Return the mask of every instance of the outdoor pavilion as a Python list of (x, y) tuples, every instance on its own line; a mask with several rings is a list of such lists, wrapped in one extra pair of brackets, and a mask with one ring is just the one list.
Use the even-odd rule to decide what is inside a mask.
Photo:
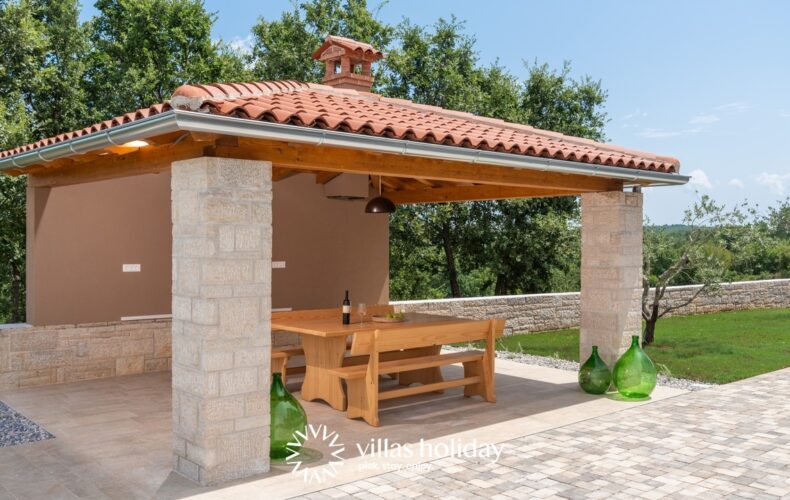
[[(171, 232), (163, 241), (171, 245), (172, 287), (167, 265), (155, 278), (168, 289), (149, 293), (143, 281), (128, 300), (147, 300), (161, 291), (171, 308), (172, 316), (174, 469), (202, 484), (215, 484), (268, 471), (268, 389), (270, 372), (273, 228), (273, 189), (291, 178), (309, 178), (312, 185), (340, 190), (363, 175), (369, 196), (381, 188), (385, 196), (399, 204), (580, 195), (582, 215), (581, 357), (586, 357), (594, 343), (609, 364), (627, 347), (631, 334), (639, 334), (642, 245), (642, 187), (684, 184), (678, 160), (507, 122), (371, 94), (371, 63), (384, 56), (369, 45), (331, 36), (313, 56), (328, 63), (323, 84), (281, 81), (181, 86), (169, 101), (0, 154), (0, 172), (28, 176), (28, 323), (40, 325), (111, 320), (86, 313), (84, 320), (52, 309), (60, 301), (71, 311), (81, 310), (87, 301), (102, 305), (99, 294), (89, 301), (75, 289), (82, 287), (103, 295), (115, 282), (91, 271), (101, 260), (105, 247), (72, 236), (85, 233), (83, 216), (98, 211), (105, 219), (88, 230), (99, 234), (114, 227), (114, 203), (131, 203), (125, 196), (148, 198), (150, 186), (134, 183), (150, 177), (167, 183), (167, 210), (148, 214)], [(67, 213), (47, 213), (46, 206), (61, 192), (111, 181), (117, 190), (96, 206), (83, 191), (74, 191)], [(48, 273), (60, 273), (64, 267), (80, 269), (86, 283), (72, 283), (78, 304), (60, 289), (57, 301), (47, 295)], [(239, 418), (208, 422), (206, 409), (220, 407), (228, 395), (245, 400), (244, 431), (238, 431)], [(147, 228), (127, 226), (135, 241), (148, 241)], [(378, 234), (386, 234), (386, 216), (363, 215), (376, 223)], [(229, 352), (245, 362), (227, 365), (220, 362)], [(70, 252), (50, 256), (51, 247), (63, 244)], [(57, 217), (57, 229), (42, 226), (47, 217)], [(342, 205), (360, 214), (365, 202)], [(305, 230), (297, 223), (280, 231), (295, 233)], [(318, 252), (330, 240), (312, 241)], [(371, 304), (383, 295), (365, 292)], [(291, 199), (290, 203), (309, 204), (311, 200)], [(365, 231), (364, 221), (354, 230)], [(342, 298), (332, 289), (336, 303)]]

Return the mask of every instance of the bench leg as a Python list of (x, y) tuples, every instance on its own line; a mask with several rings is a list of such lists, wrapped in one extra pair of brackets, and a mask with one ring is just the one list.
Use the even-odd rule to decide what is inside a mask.
[(464, 369), (464, 377), (481, 376), (481, 382), (476, 384), (472, 384), (464, 387), (464, 397), (470, 397), (476, 395), (481, 396), (486, 402), (496, 402), (496, 400), (493, 383), (493, 374), (490, 369), (487, 369), (487, 364), (482, 360), (463, 363)]
[(347, 392), (347, 398), (348, 402), (347, 407), (347, 417), (351, 419), (364, 417), (368, 409), (365, 387), (365, 378), (346, 380)]
[(281, 374), (281, 378), (284, 385), (286, 381), (286, 371), (288, 358), (277, 358), (272, 360), (271, 373), (280, 372)]
[(367, 378), (356, 378), (358, 379), (347, 380), (347, 416), (349, 419), (362, 418), (370, 425), (376, 427), (380, 426), (378, 411), (378, 395), (377, 388), (369, 387)]
[(380, 425), (378, 409), (379, 403), (379, 383), (378, 360), (378, 353), (375, 352), (371, 355), (377, 357), (369, 363), (369, 368), (365, 378), (363, 379), (364, 385), (366, 411), (363, 415), (364, 420), (370, 425), (376, 427)]

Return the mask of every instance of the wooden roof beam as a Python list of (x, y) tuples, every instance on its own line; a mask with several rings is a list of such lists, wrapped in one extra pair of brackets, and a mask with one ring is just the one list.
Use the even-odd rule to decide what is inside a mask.
[(414, 156), (390, 155), (326, 146), (296, 145), (271, 141), (259, 141), (240, 138), (238, 147), (216, 146), (214, 155), (232, 158), (268, 161), (291, 168), (343, 173), (343, 172), (456, 182), (569, 190), (574, 193), (622, 190), (622, 181), (600, 177), (575, 174), (564, 174), (553, 172), (423, 158)]

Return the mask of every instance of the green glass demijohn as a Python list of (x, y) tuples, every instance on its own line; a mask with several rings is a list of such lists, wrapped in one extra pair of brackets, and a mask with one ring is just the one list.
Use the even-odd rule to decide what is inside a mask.
[(294, 443), (296, 439), (295, 433), (300, 432), (304, 433), (307, 425), (306, 413), (300, 404), (288, 391), (283, 384), (281, 373), (274, 372), (270, 393), (270, 408), (271, 412), (270, 433), (270, 459), (285, 459), (300, 448), (296, 446), (288, 446), (288, 443)]
[(628, 399), (644, 399), (648, 398), (656, 386), (657, 378), (657, 372), (654, 364), (640, 346), (640, 336), (632, 336), (631, 346), (619, 359), (616, 363), (613, 370), (613, 378), (614, 384), (621, 396)]
[(599, 395), (605, 393), (608, 389), (612, 380), (612, 374), (608, 367), (599, 355), (597, 346), (592, 346), (592, 353), (585, 363), (581, 366), (578, 375), (579, 386), (587, 393)]

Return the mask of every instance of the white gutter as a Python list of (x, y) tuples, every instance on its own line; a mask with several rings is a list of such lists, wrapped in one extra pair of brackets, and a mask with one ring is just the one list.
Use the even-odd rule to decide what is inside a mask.
[(617, 179), (635, 184), (647, 182), (651, 185), (680, 185), (688, 182), (689, 177), (681, 175), (536, 157), (395, 139), (251, 120), (183, 110), (172, 110), (164, 113), (75, 139), (1, 159), (0, 170), (23, 169), (27, 166), (124, 143), (176, 131), (191, 131), (315, 145), (326, 145), (380, 153), (456, 161), (484, 165), (494, 165), (514, 168)]

